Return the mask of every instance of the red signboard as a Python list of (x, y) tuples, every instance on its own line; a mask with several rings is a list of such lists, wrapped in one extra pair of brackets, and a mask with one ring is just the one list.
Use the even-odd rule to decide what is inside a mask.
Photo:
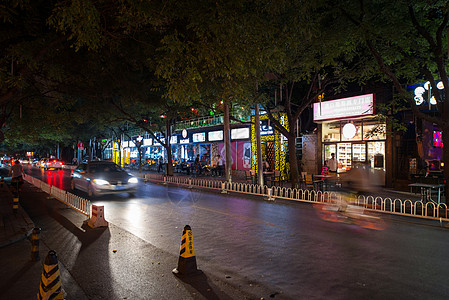
[(78, 150), (84, 150), (84, 144), (81, 142), (79, 142), (78, 145)]

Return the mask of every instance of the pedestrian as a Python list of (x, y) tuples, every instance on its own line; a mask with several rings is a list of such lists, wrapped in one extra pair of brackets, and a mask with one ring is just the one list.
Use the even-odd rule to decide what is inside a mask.
[(220, 155), (215, 156), (217, 157), (217, 176), (222, 176), (223, 174), (223, 162)]
[(266, 159), (263, 159), (262, 163), (263, 169), (263, 171), (270, 171), (270, 166), (268, 162), (267, 163)]
[(20, 191), (21, 187), (23, 184), (23, 178), (22, 176), (24, 173), (22, 165), (21, 165), (19, 160), (15, 160), (14, 164), (11, 167), (8, 176), (12, 176), (11, 183), (11, 185), (15, 184), (17, 188), (17, 191)]
[(195, 173), (196, 175), (200, 175), (201, 173), (201, 165), (200, 161), (199, 154), (198, 154), (195, 159), (194, 163), (194, 167)]
[(158, 172), (159, 174), (163, 166), (163, 159), (161, 155), (158, 160)]
[(336, 159), (335, 158), (335, 153), (331, 153), (331, 157), (327, 162), (327, 166), (329, 169), (329, 173), (337, 173), (337, 168), (338, 164)]

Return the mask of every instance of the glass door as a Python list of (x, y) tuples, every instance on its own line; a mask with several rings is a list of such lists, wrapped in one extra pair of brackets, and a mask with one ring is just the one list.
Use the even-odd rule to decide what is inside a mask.
[(351, 143), (338, 143), (337, 146), (337, 154), (338, 168), (338, 172), (345, 172), (350, 170), (352, 161), (352, 147)]
[(365, 162), (366, 160), (366, 145), (363, 143), (356, 143), (352, 144), (352, 158), (353, 162)]
[[(328, 161), (331, 157), (331, 155), (333, 152), (336, 156), (337, 155), (336, 146), (336, 144), (329, 144), (324, 146), (324, 152), (323, 163)], [(338, 158), (337, 156), (336, 159)]]

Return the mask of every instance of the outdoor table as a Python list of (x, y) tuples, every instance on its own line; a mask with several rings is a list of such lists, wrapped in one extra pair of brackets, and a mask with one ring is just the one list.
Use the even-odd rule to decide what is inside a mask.
[[(443, 184), (435, 184), (417, 183), (413, 183), (408, 185), (411, 189), (412, 192), (413, 187), (417, 187), (421, 189), (421, 199), (423, 202), (430, 201), (434, 203), (440, 204), (441, 198), (441, 191), (444, 190), (445, 185)], [(434, 201), (431, 197), (432, 188), (433, 189), (438, 190), (438, 202)]]
[(313, 175), (313, 177), (318, 178), (320, 179), (313, 182), (316, 183), (317, 183), (318, 185), (324, 189), (325, 185), (327, 189), (327, 179), (330, 178), (335, 177), (331, 175), (319, 174), (317, 175)]

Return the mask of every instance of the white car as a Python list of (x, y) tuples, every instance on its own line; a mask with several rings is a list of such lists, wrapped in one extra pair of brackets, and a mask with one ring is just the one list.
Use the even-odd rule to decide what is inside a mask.
[(42, 168), (43, 166), (44, 170), (55, 169), (62, 169), (63, 167), (63, 162), (57, 159), (45, 159), (42, 165)]
[(72, 171), (71, 178), (71, 187), (73, 190), (78, 189), (82, 190), (88, 193), (89, 196), (96, 196), (102, 194), (122, 193), (127, 192), (132, 195), (136, 192), (138, 181), (138, 179), (121, 168), (115, 163), (108, 161), (91, 161), (87, 163), (81, 163), (76, 169)]

